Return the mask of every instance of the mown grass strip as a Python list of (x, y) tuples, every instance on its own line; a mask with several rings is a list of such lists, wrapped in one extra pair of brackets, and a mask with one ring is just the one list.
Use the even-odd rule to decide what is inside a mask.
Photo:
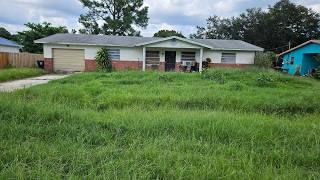
[(0, 82), (3, 82), (13, 80), (20, 79), (37, 76), (41, 75), (45, 73), (43, 70), (35, 68), (9, 68), (7, 69), (0, 69)]

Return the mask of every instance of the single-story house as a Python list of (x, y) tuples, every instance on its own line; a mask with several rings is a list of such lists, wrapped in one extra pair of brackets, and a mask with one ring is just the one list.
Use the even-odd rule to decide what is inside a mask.
[(18, 53), (19, 53), (20, 49), (22, 46), (13, 41), (9, 40), (5, 38), (0, 37), (0, 52)]
[(282, 58), (283, 63), (282, 69), (292, 75), (297, 74), (303, 75), (310, 74), (317, 68), (320, 66), (320, 40), (310, 40), (296, 47), (284, 52), (279, 55), (280, 58)]
[(202, 62), (209, 58), (211, 59), (210, 66), (246, 66), (254, 63), (255, 53), (264, 50), (254, 45), (238, 40), (225, 40), (203, 39), (189, 39), (177, 37), (160, 38), (148, 37), (111, 36), (101, 35), (65, 34), (56, 34), (42, 39), (34, 41), (37, 43), (42, 43), (44, 47), (45, 69), (49, 71), (91, 71), (96, 69), (95, 57), (98, 51), (103, 47), (107, 48), (112, 59), (113, 66), (116, 70), (129, 69), (145, 70), (148, 69), (157, 69), (161, 71), (173, 71), (185, 66), (197, 66), (200, 72), (202, 69)]

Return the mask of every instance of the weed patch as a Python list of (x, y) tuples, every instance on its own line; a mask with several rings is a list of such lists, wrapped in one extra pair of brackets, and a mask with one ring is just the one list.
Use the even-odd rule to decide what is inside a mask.
[(316, 93), (320, 88), (320, 82), (312, 79), (292, 77), (274, 71), (256, 68), (242, 69), (222, 69), (210, 69), (201, 74), (197, 73), (186, 74), (180, 73), (138, 72), (131, 71), (123, 72), (101, 73), (96, 72), (76, 74), (64, 79), (10, 93), (0, 93), (0, 179), (33, 179), (41, 177), (49, 179), (77, 179), (81, 178), (94, 179), (233, 179), (241, 177), (245, 179), (320, 179), (320, 154), (319, 150), (320, 124), (319, 118), (320, 96)]

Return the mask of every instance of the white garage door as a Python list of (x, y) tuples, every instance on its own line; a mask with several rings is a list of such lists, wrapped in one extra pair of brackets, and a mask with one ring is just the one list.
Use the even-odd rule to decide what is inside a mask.
[(53, 49), (53, 54), (54, 70), (57, 71), (66, 71), (70, 72), (79, 71), (84, 71), (85, 69), (85, 63), (84, 58), (85, 60), (84, 51), (85, 50), (71, 49)]

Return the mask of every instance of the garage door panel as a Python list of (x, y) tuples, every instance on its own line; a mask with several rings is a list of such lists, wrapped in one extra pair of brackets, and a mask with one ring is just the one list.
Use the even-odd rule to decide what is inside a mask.
[(53, 49), (54, 69), (56, 71), (84, 71), (85, 67), (85, 65), (84, 58), (85, 60), (84, 54), (84, 50), (74, 49)]

